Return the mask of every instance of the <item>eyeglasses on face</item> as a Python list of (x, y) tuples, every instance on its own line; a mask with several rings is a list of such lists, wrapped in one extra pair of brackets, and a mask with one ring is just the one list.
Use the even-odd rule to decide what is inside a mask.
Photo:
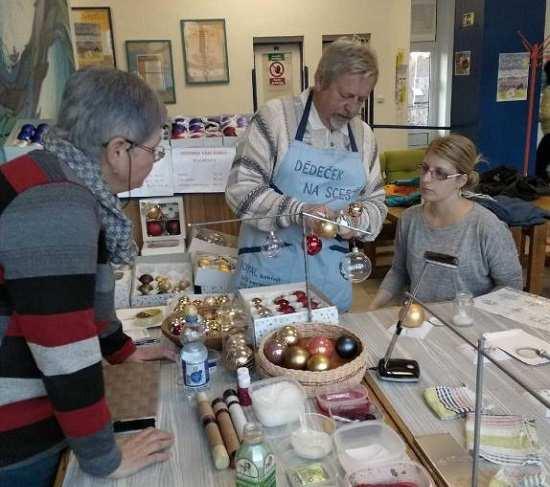
[(422, 163), (419, 167), (421, 175), (422, 177), (429, 173), (431, 178), (438, 181), (443, 181), (461, 176), (461, 173), (449, 174), (440, 168), (433, 168), (435, 169), (430, 168), (428, 164)]
[(152, 147), (143, 144), (139, 144), (127, 139), (125, 139), (131, 146), (127, 149), (129, 150), (135, 147), (142, 149), (153, 154), (154, 162), (157, 162), (165, 157), (166, 153), (164, 146), (159, 145)]

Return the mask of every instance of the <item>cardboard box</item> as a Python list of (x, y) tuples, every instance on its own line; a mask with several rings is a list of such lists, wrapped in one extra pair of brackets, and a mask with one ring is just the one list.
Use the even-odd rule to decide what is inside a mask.
[(173, 254), (183, 254), (186, 250), (185, 240), (186, 234), (186, 222), (182, 197), (164, 197), (160, 198), (139, 199), (140, 217), (143, 241), (141, 256), (147, 256)]
[[(308, 312), (307, 308), (301, 308), (294, 313), (284, 314), (277, 314), (267, 317), (258, 317), (253, 311), (252, 299), (258, 297), (262, 299), (264, 304), (273, 305), (273, 298), (291, 293), (296, 290), (300, 290), (305, 292), (306, 288), (305, 282), (299, 282), (277, 285), (243, 289), (239, 289), (239, 295), (244, 309), (248, 312), (251, 325), (249, 329), (251, 333), (250, 339), (257, 347), (260, 343), (263, 337), (273, 331), (285, 325), (300, 323), (304, 323), (308, 321)], [(311, 297), (320, 304), (317, 309), (312, 310), (312, 321), (333, 324), (338, 324), (338, 310), (322, 292), (310, 285), (309, 288)]]
[(3, 147), (6, 160), (7, 161), (14, 159), (34, 150), (38, 150), (44, 148), (39, 144), (27, 144), (23, 146), (17, 138), (22, 126), (26, 124), (31, 124), (36, 126), (42, 123), (46, 123), (52, 126), (55, 122), (50, 119), (18, 119), (16, 122), (12, 130), (6, 140)]
[[(193, 257), (193, 268), (195, 279), (195, 286), (199, 286), (202, 293), (229, 293), (234, 291), (234, 279), (236, 263), (236, 258), (232, 256), (215, 254), (203, 252), (196, 252)], [(205, 265), (200, 262), (205, 260), (212, 262), (212, 265)], [(220, 267), (228, 268), (232, 271), (220, 270)]]
[[(183, 294), (189, 294), (193, 292), (192, 266), (187, 254), (173, 254), (169, 255), (143, 256), (136, 259), (132, 281), (132, 293), (130, 299), (130, 303), (132, 307), (147, 307), (164, 305), (170, 299)], [(161, 276), (167, 276), (173, 284), (183, 280), (189, 281), (189, 286), (182, 290), (173, 291), (162, 293), (143, 294), (139, 289), (142, 283), (139, 279), (143, 274), (149, 274), (154, 278)]]
[(209, 253), (217, 255), (223, 255), (236, 257), (238, 253), (238, 238), (232, 235), (227, 234), (209, 229), (205, 227), (193, 227), (191, 231), (191, 240), (188, 252), (193, 260), (195, 255), (198, 252)]

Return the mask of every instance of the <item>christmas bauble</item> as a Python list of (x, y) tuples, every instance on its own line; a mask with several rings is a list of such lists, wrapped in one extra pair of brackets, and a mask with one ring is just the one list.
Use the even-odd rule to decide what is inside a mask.
[(312, 255), (311, 256), (315, 255), (321, 251), (322, 247), (322, 242), (320, 238), (316, 235), (314, 234), (310, 234), (306, 236), (306, 247), (308, 255)]
[(319, 354), (324, 356), (329, 357), (333, 354), (334, 350), (334, 345), (332, 341), (328, 337), (324, 336), (317, 336), (310, 339), (307, 348), (308, 352), (312, 355), (316, 355)]
[[(416, 304), (411, 304), (407, 314), (402, 320), (402, 325), (406, 327), (413, 328), (421, 326), (425, 320), (425, 314), (424, 310), (420, 305)], [(402, 310), (402, 314), (405, 312)]]
[(228, 352), (226, 358), (226, 365), (228, 369), (234, 371), (241, 367), (250, 365), (253, 359), (253, 350), (246, 346), (242, 346)]
[(174, 235), (178, 235), (181, 233), (179, 220), (174, 219), (172, 220), (168, 220), (166, 223), (166, 229), (169, 234)]
[(142, 295), (146, 295), (150, 294), (153, 290), (153, 287), (149, 284), (143, 284), (139, 286), (138, 289)]
[(334, 223), (332, 222), (322, 221), (320, 225), (319, 232), (320, 236), (325, 238), (330, 239), (334, 238), (337, 234), (338, 230), (338, 226)]
[(310, 371), (324, 371), (330, 369), (330, 359), (326, 355), (320, 354), (312, 354), (307, 361), (307, 369)]
[(292, 293), (299, 301), (302, 299), (307, 298), (305, 291), (297, 290)]
[(159, 205), (155, 205), (148, 210), (146, 214), (146, 218), (149, 220), (159, 220), (164, 216), (161, 208)]
[(143, 274), (137, 279), (143, 284), (150, 284), (154, 279), (152, 275), (148, 274)]
[(207, 306), (212, 307), (216, 305), (216, 297), (212, 296), (210, 296), (206, 298), (205, 297), (204, 304)]
[(150, 220), (152, 221), (147, 221), (146, 226), (148, 236), (159, 236), (163, 234), (163, 229), (162, 222), (157, 220)]
[(363, 205), (360, 203), (355, 202), (350, 205), (349, 204), (348, 211), (349, 215), (355, 218), (359, 217), (362, 214), (363, 210)]
[(289, 301), (287, 300), (283, 297), (279, 297), (274, 299), (274, 304), (278, 305), (279, 306), (285, 306), (289, 305)]
[(287, 348), (287, 349), (284, 355), (284, 363), (285, 367), (291, 369), (300, 370), (305, 368), (309, 357), (309, 353), (303, 348), (295, 345)]
[(287, 344), (283, 341), (277, 339), (273, 339), (268, 341), (264, 347), (264, 353), (269, 361), (276, 365), (282, 364), (284, 359), (284, 355), (287, 348)]
[(337, 339), (335, 348), (338, 355), (343, 358), (347, 359), (351, 359), (356, 357), (359, 352), (359, 345), (357, 341), (353, 337), (343, 335)]
[(284, 342), (288, 345), (294, 345), (298, 342), (299, 338), (298, 332), (296, 327), (289, 325), (284, 326), (277, 332), (276, 337)]

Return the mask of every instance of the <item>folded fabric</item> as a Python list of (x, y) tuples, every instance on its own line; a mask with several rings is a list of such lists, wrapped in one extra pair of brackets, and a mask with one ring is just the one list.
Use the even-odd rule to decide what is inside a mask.
[[(513, 415), (481, 415), (480, 447), (479, 456), (491, 462), (503, 465), (520, 465), (535, 464), (540, 465), (541, 461), (539, 444), (536, 429), (535, 420)], [(473, 449), (474, 427), (475, 414), (468, 413), (466, 419), (466, 443), (469, 450)]]
[(408, 207), (420, 203), (421, 199), (421, 195), (418, 191), (405, 196), (396, 195), (390, 196), (386, 196), (385, 200), (387, 206), (393, 207), (397, 207), (401, 206), (404, 207)]
[(388, 184), (384, 186), (384, 189), (386, 196), (392, 196), (397, 195), (406, 196), (413, 193), (418, 192), (418, 187), (412, 186), (403, 186), (395, 184)]
[(428, 388), (424, 391), (424, 398), (427, 404), (438, 417), (443, 420), (455, 419), (475, 410), (475, 396), (473, 392), (465, 386), (457, 387), (452, 387), (443, 385), (439, 385)]
[(541, 465), (528, 465), (514, 468), (508, 467), (501, 468), (491, 480), (488, 487), (546, 487), (550, 486), (548, 476)]

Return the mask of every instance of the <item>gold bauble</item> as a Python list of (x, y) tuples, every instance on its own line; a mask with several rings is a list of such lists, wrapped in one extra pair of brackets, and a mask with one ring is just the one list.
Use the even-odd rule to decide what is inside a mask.
[(190, 303), (190, 299), (189, 296), (181, 296), (183, 297), (179, 298), (176, 306), (176, 310), (180, 311), (184, 311), (183, 310), (185, 306), (186, 305)]
[(216, 305), (216, 297), (212, 296), (208, 296), (204, 301), (204, 305), (212, 307)]
[(200, 307), (202, 304), (202, 300), (200, 299), (196, 299), (193, 301), (193, 305), (197, 306), (195, 307)]
[(330, 239), (334, 238), (337, 234), (338, 230), (338, 226), (335, 223), (331, 222), (323, 221), (320, 223), (319, 230), (319, 234), (320, 236), (325, 238)]
[(205, 309), (201, 312), (201, 316), (206, 320), (212, 320), (216, 319), (216, 314), (214, 310), (212, 309)]
[(301, 347), (295, 345), (288, 347), (284, 355), (284, 363), (285, 367), (290, 369), (301, 370), (305, 368), (309, 357), (307, 350)]
[(229, 296), (228, 296), (224, 294), (217, 297), (217, 303), (218, 305), (222, 305), (227, 304), (230, 300)]
[(164, 215), (160, 206), (161, 205), (155, 205), (148, 210), (146, 214), (146, 218), (149, 220), (158, 220), (162, 219)]
[(349, 215), (355, 218), (359, 217), (362, 214), (363, 210), (363, 205), (360, 203), (353, 203), (349, 205), (348, 210)]
[(298, 332), (295, 326), (289, 325), (284, 326), (277, 332), (276, 337), (280, 340), (284, 342), (288, 345), (294, 345), (298, 342), (299, 338)]
[(230, 351), (226, 356), (226, 365), (229, 370), (235, 370), (241, 367), (251, 364), (254, 355), (252, 349), (246, 346), (243, 346)]
[[(416, 304), (412, 304), (406, 316), (402, 317), (402, 325), (409, 328), (415, 328), (421, 326), (425, 320), (425, 314), (424, 310), (420, 305)], [(399, 314), (403, 315), (405, 310), (403, 308)]]
[(232, 267), (229, 263), (225, 262), (220, 262), (218, 265), (218, 269), (220, 272), (224, 272), (228, 273), (233, 271)]
[(251, 302), (256, 306), (259, 305), (261, 305), (262, 301), (262, 299), (257, 297), (253, 298), (252, 298)]
[(258, 315), (263, 318), (272, 316), (272, 311), (267, 308), (262, 306), (262, 307), (257, 308)]
[(190, 281), (186, 280), (187, 279), (183, 279), (179, 281), (178, 281), (174, 289), (177, 291), (183, 291), (188, 288), (191, 284)]
[(330, 368), (330, 358), (325, 355), (321, 354), (315, 354), (311, 355), (307, 361), (307, 369), (310, 371), (317, 371), (315, 372), (325, 371)]
[(238, 334), (233, 335), (229, 336), (225, 342), (225, 348), (228, 350), (234, 349), (239, 347), (240, 346), (245, 346), (247, 345), (247, 341), (244, 335)]
[(173, 286), (171, 281), (168, 279), (164, 279), (159, 281), (158, 282), (158, 290), (160, 294), (167, 293), (171, 291)]
[(206, 257), (200, 257), (198, 260), (198, 267), (200, 268), (204, 268), (208, 267), (211, 263), (211, 259), (212, 258), (204, 256)]

